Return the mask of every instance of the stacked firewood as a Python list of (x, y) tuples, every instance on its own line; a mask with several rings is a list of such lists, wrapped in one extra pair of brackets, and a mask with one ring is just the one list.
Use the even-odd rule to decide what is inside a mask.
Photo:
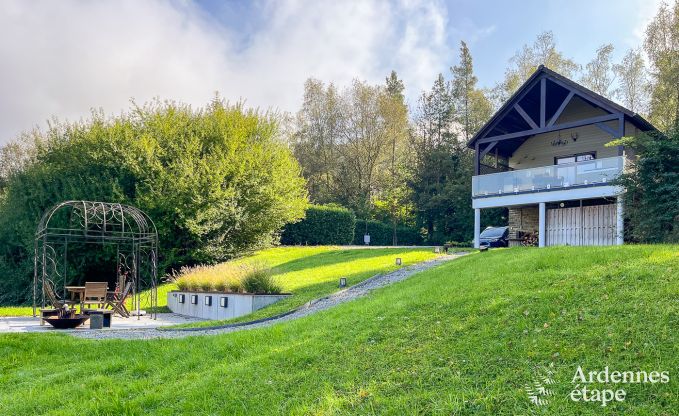
[(522, 243), (521, 241), (522, 246), (537, 246), (538, 244), (539, 237), (538, 232), (525, 232), (523, 236)]

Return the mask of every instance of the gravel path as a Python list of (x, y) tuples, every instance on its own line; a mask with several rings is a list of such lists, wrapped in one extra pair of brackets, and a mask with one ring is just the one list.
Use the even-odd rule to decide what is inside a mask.
[(367, 295), (373, 290), (401, 281), (415, 274), (463, 256), (468, 253), (461, 252), (435, 258), (435, 259), (408, 266), (387, 274), (374, 276), (358, 284), (332, 294), (327, 297), (312, 301), (290, 314), (262, 322), (224, 328), (192, 330), (191, 331), (181, 330), (137, 329), (113, 330), (82, 330), (71, 332), (71, 335), (91, 339), (139, 339), (178, 338), (192, 336), (214, 335), (270, 326), (278, 323), (300, 318)]

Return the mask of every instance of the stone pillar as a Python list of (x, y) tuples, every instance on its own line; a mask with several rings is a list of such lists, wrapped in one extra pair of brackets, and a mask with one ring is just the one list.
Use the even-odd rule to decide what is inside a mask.
[(624, 214), (623, 195), (618, 195), (616, 203), (616, 221), (617, 219), (616, 228), (616, 245), (624, 245)]
[(480, 246), (480, 209), (475, 207), (474, 212), (474, 248), (479, 248)]
[(546, 237), (546, 206), (544, 202), (540, 202), (539, 205), (539, 224), (538, 231), (539, 235), (538, 246), (541, 247), (545, 247)]

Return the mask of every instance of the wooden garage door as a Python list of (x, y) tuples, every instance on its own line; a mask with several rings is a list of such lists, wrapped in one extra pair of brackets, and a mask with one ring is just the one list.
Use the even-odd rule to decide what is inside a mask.
[(546, 245), (616, 245), (616, 208), (614, 204), (581, 207), (551, 209), (547, 210), (546, 233)]

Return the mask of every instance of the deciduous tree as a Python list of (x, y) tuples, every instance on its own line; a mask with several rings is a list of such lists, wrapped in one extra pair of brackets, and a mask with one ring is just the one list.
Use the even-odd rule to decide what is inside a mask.
[(600, 46), (597, 50), (594, 59), (585, 65), (585, 71), (580, 81), (584, 86), (597, 93), (607, 98), (612, 98), (613, 92), (612, 88), (615, 77), (615, 72), (613, 71), (612, 56), (614, 49), (613, 44), (606, 44)]
[(647, 76), (647, 72), (642, 54), (639, 50), (630, 49), (619, 64), (612, 65), (618, 81), (618, 86), (615, 91), (616, 97), (621, 101), (624, 106), (632, 111), (645, 114), (647, 109), (649, 86)]
[(658, 12), (653, 20), (646, 29), (645, 50), (651, 64), (652, 88), (650, 107), (650, 121), (663, 131), (667, 131), (679, 123), (679, 0), (675, 0), (674, 4), (670, 6), (666, 3), (662, 3)]

